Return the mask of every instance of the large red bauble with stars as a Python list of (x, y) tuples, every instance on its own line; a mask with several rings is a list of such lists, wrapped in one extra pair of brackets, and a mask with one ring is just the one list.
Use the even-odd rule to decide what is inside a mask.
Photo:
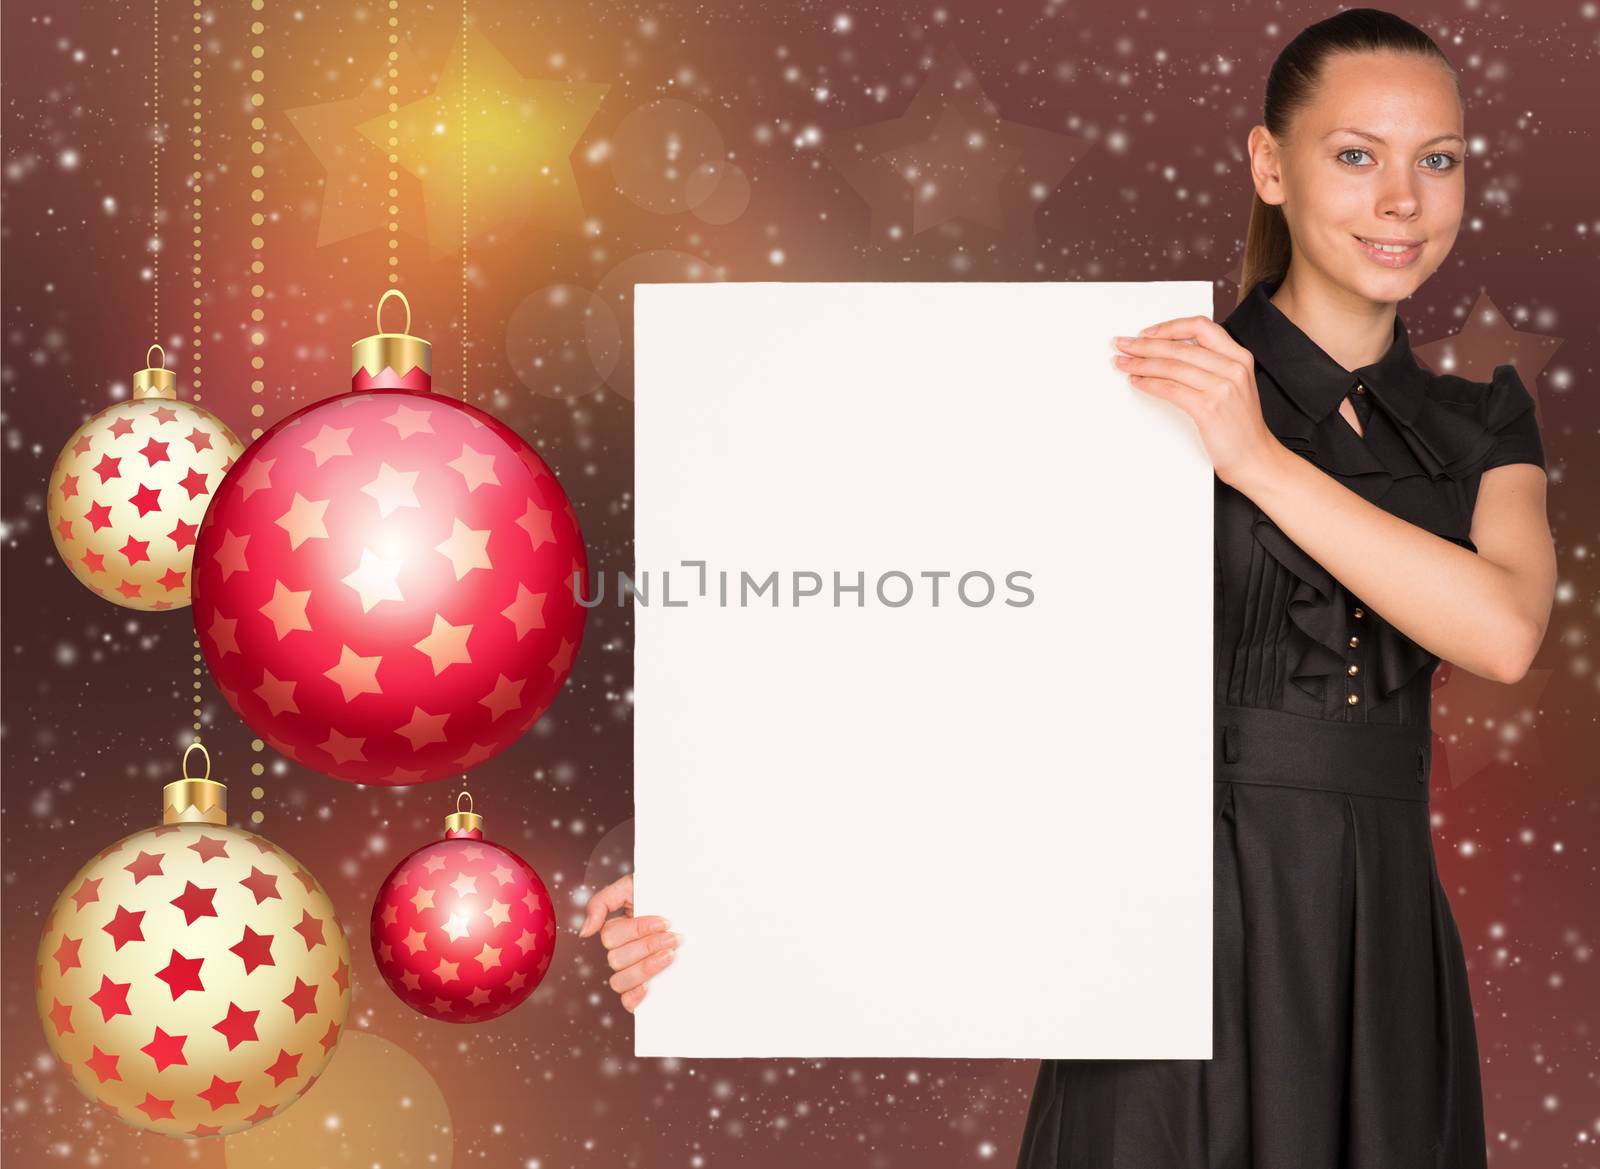
[(177, 399), (174, 373), (162, 367), (149, 367), (134, 374), (132, 400), (113, 403), (83, 423), (65, 444), (53, 466), (47, 489), (47, 515), (52, 537), (62, 561), (81, 583), (104, 599), (130, 609), (150, 611), (185, 607), (190, 604), (192, 561), (198, 532), (214, 489), (242, 452), (241, 442), (223, 422), (199, 405)]
[(304, 408), (276, 424), (249, 447), (217, 490), (198, 539), (193, 613), (203, 654), (225, 698), (244, 720), (280, 752), (323, 775), (366, 784), (407, 785), (460, 773), (500, 753), (525, 733), (552, 703), (572, 667), (587, 617), (574, 583), (586, 576), (586, 551), (571, 504), (556, 477), (529, 444), (488, 412), (430, 391), (427, 343), (406, 334), (379, 334), (356, 344), (353, 392)]
[(203, 777), (174, 781), (163, 790), (163, 826), (132, 834), (105, 849), (70, 880), (45, 921), (36, 959), (36, 1003), (49, 1047), (77, 1087), (126, 1123), (177, 1138), (227, 1134), (248, 1128), (292, 1105), (315, 1081), (334, 1054), (350, 1005), (349, 948), (326, 891), (302, 865), (267, 839), (226, 825), (223, 785)]
[(378, 969), (398, 997), (416, 1011), (443, 1022), (472, 1023), (495, 1018), (516, 1007), (534, 991), (551, 965), (556, 935), (553, 901), (536, 871), (513, 851), (482, 838), (481, 818), (468, 810), (445, 817), (445, 837), (411, 852), (388, 876), (375, 899), (371, 921), (371, 940)]

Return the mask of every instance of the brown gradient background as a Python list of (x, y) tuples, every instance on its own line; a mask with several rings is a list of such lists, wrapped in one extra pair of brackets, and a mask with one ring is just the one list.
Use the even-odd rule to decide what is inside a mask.
[[(571, 494), (598, 572), (631, 569), (631, 355), (597, 373), (578, 309), (548, 305), (547, 285), (600, 291), (626, 338), (632, 280), (1215, 280), (1219, 318), (1231, 307), (1250, 189), (1242, 152), (1273, 54), (1328, 6), (1060, 5), (632, 5), (471, 0), (475, 26), (526, 79), (609, 85), (570, 156), (581, 218), (527, 198), (525, 215), (470, 237), (469, 394), (533, 441)], [(1595, 1092), (1596, 621), (1600, 456), (1594, 395), (1599, 17), (1593, 0), (1402, 7), (1457, 63), (1468, 102), (1468, 220), (1451, 257), (1402, 312), (1419, 347), (1463, 331), (1481, 291), (1533, 345), (1470, 332), (1460, 345), (1471, 377), (1515, 356), (1540, 405), (1562, 577), (1549, 632), (1529, 678), (1508, 688), (1440, 668), (1433, 803), (1439, 866), (1466, 945), (1478, 1018), (1492, 1163), (1536, 1169), (1595, 1164), (1600, 1118)], [(190, 617), (116, 610), (73, 582), (55, 558), (42, 498), (51, 462), (71, 431), (129, 381), (153, 336), (149, 280), (151, 28), (148, 4), (9, 2), (4, 11), (4, 1153), (10, 1165), (224, 1166), (224, 1142), (178, 1143), (127, 1128), (88, 1104), (50, 1057), (32, 1005), (33, 955), (45, 910), (74, 871), (110, 840), (151, 822), (189, 734)], [(450, 1111), (456, 1167), (945, 1166), (1012, 1163), (1035, 1071), (1033, 1061), (635, 1059), (599, 941), (574, 936), (587, 892), (631, 864), (631, 624), (625, 610), (596, 610), (567, 690), (530, 735), (470, 778), (488, 832), (539, 868), (564, 919), (554, 967), (533, 999), (505, 1019), (472, 1028), (430, 1023), (399, 1005), (376, 975), (365, 935), (372, 894), (395, 862), (437, 833), (452, 786), (358, 790), (251, 749), (252, 735), (206, 682), (204, 737), (229, 788), (234, 822), (263, 811), (261, 830), (314, 869), (335, 899), (356, 956), (353, 1026), (403, 1048), (429, 1069)], [(385, 224), (318, 247), (326, 170), (284, 111), (354, 97), (385, 69), (384, 6), (265, 4), (267, 384), (260, 420), (249, 417), (248, 2), (205, 2), (204, 378), (200, 400), (242, 435), (347, 386), (349, 344), (366, 333), (386, 272)], [(400, 270), (445, 393), (460, 388), (460, 257), (413, 174), (402, 178)], [(186, 336), (189, 4), (164, 0), (163, 341)], [(715, 131), (750, 188), (742, 214), (711, 224), (671, 200), (680, 189), (639, 146), (664, 138), (671, 116)], [(925, 123), (872, 128), (940, 100), (928, 75), (965, 63), (1000, 118), (991, 140), (1019, 151), (958, 154)], [(459, 9), (402, 0), (402, 103), (430, 93), (456, 42)], [(315, 1130), (298, 1166), (418, 1164), (414, 1134)], [(909, 183), (848, 175), (856, 136), (875, 154), (905, 148), (939, 174), (938, 194), (914, 216)], [(907, 977), (963, 938), (906, 938)], [(894, 889), (859, 905), (894, 930)], [(184, 398), (194, 396), (188, 354), (169, 342)], [(487, 172), (474, 171), (473, 201), (494, 196)], [(531, 370), (525, 357), (535, 340), (550, 362)], [(1065, 929), (1040, 905), (1038, 929)]]

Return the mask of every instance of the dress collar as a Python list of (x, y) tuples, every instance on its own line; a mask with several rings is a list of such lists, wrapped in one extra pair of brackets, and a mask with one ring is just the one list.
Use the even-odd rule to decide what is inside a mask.
[[(1465, 543), (1470, 519), (1439, 493), (1410, 486), (1393, 496), (1390, 489), (1403, 480), (1459, 479), (1471, 474), (1494, 443), (1478, 405), (1484, 391), (1449, 375), (1435, 375), (1419, 364), (1411, 349), (1405, 325), (1397, 314), (1390, 348), (1377, 362), (1347, 371), (1268, 300), (1282, 278), (1257, 283), (1221, 324), (1255, 358), (1259, 399), (1265, 423), (1282, 444), (1328, 472), (1365, 499), (1451, 540)], [(1368, 388), (1375, 406), (1362, 436), (1357, 434), (1337, 408), (1358, 381)]]
[(1426, 393), (1428, 374), (1417, 362), (1411, 350), (1406, 326), (1397, 312), (1394, 321), (1391, 345), (1378, 361), (1347, 371), (1269, 300), (1281, 283), (1281, 277), (1257, 282), (1224, 322), (1225, 329), (1250, 351), (1297, 408), (1313, 423), (1320, 423), (1333, 413), (1358, 382), (1374, 393), (1377, 401), (1389, 414), (1406, 423), (1414, 421)]

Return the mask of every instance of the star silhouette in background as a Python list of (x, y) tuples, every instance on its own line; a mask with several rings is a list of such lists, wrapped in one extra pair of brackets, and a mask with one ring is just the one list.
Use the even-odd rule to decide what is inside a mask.
[(845, 132), (825, 148), (824, 154), (871, 207), (873, 239), (883, 241), (912, 236), (959, 219), (1005, 234), (1028, 246), (1036, 240), (1035, 212), (1039, 203), (1052, 192), (1088, 148), (1089, 140), (1004, 119), (984, 92), (972, 70), (955, 46), (945, 47), (903, 116)]
[[(400, 232), (425, 240), (425, 211), (420, 189), (413, 177), (402, 174), (397, 200), (388, 199), (387, 162), (387, 72), (364, 85), (355, 97), (286, 109), (285, 114), (326, 172), (316, 241), (318, 248), (385, 227), (391, 218), (387, 208), (398, 205)], [(422, 62), (404, 39), (397, 47), (397, 85), (422, 75)], [(375, 139), (360, 132), (359, 125), (378, 117), (386, 127), (383, 137)]]
[(1510, 364), (1515, 366), (1525, 386), (1537, 401), (1536, 384), (1538, 377), (1563, 342), (1561, 338), (1514, 329), (1485, 291), (1481, 289), (1461, 332), (1436, 341), (1414, 347), (1414, 352), (1436, 372), (1452, 374), (1475, 381), (1489, 381), (1495, 365)]
[[(437, 258), (462, 246), (462, 105), (465, 97), (467, 161), (467, 235), (469, 243), (498, 227), (537, 218), (544, 229), (581, 232), (585, 216), (570, 156), (610, 87), (602, 83), (546, 81), (526, 79), (486, 36), (473, 27), (456, 44), (431, 93), (401, 106), (397, 115), (400, 165), (421, 182), (425, 200), (428, 244)], [(389, 116), (384, 108), (355, 127), (386, 157)], [(467, 56), (467, 76), (463, 84), (462, 63), (463, 46)]]

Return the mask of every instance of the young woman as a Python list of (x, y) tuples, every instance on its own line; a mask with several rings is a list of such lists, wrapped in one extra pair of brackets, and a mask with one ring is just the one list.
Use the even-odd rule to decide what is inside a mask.
[[(1163, 322), (1116, 342), (1131, 385), (1176, 404), (1194, 420), (1216, 471), (1214, 842), (1214, 1046), (1211, 1060), (1042, 1060), (1016, 1160), (1025, 1169), (1483, 1169), (1487, 1154), (1474, 1020), (1462, 944), (1435, 867), (1428, 811), (1431, 677), (1440, 659), (1499, 682), (1522, 678), (1541, 642), (1554, 596), (1555, 560), (1546, 518), (1544, 457), (1531, 399), (1512, 365), (1498, 365), (1487, 383), (1429, 373), (1415, 361), (1398, 307), (1445, 261), (1461, 223), (1465, 197), (1463, 108), (1453, 68), (1427, 34), (1388, 12), (1356, 8), (1309, 27), (1286, 46), (1267, 78), (1264, 120), (1247, 139), (1255, 190), (1238, 304), (1221, 326), (1203, 317)], [(631, 906), (631, 877), (595, 894), (582, 934), (600, 929), (624, 1006), (633, 1011), (676, 945), (660, 918), (605, 918)]]

